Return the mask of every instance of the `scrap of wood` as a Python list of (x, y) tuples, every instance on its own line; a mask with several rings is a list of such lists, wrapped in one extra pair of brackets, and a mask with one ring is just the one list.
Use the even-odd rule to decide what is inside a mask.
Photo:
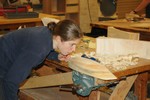
[(138, 75), (132, 75), (134, 76), (130, 76), (126, 78), (128, 79), (120, 81), (119, 83), (115, 88), (109, 99), (110, 100), (124, 100), (129, 91), (132, 86)]
[(38, 77), (29, 78), (20, 88), (21, 89), (37, 88), (41, 87), (56, 86), (62, 85), (73, 84), (72, 77), (72, 72), (67, 72), (69, 73), (63, 73), (51, 75), (44, 76)]

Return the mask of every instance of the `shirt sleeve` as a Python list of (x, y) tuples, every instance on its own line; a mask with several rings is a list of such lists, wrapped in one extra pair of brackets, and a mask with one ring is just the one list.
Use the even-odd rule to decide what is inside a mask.
[(21, 53), (16, 59), (13, 63), (6, 75), (4, 79), (6, 80), (4, 81), (7, 81), (12, 82), (16, 84), (20, 84), (23, 80), (27, 78), (31, 71), (33, 67), (35, 67), (41, 63), (42, 63), (43, 60), (40, 58), (41, 57), (36, 55), (32, 52), (26, 52), (28, 51)]
[(53, 50), (52, 50), (47, 57), (47, 59), (52, 60), (54, 60), (59, 61), (58, 56), (59, 53)]

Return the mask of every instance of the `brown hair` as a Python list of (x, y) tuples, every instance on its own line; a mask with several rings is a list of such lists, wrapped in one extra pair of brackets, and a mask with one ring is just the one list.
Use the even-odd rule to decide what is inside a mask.
[(52, 34), (56, 36), (60, 36), (63, 42), (64, 41), (68, 41), (78, 39), (83, 37), (83, 34), (80, 28), (76, 23), (71, 20), (61, 20), (63, 21), (59, 21), (57, 24), (54, 22), (52, 22), (48, 24), (48, 28), (53, 31)]

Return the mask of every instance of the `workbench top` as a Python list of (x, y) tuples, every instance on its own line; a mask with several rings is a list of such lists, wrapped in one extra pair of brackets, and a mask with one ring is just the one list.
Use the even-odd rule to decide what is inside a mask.
[(26, 18), (14, 19), (10, 19), (3, 17), (5, 16), (0, 16), (0, 25), (11, 24), (25, 23), (34, 22), (41, 22), (41, 18), (46, 17), (59, 19), (59, 16), (49, 15), (50, 14), (39, 13), (39, 17), (37, 18)]
[(125, 19), (121, 19), (106, 21), (102, 21), (92, 22), (91, 25), (93, 27), (101, 28), (114, 27), (123, 29), (131, 31), (140, 32), (150, 32), (150, 19), (144, 18), (146, 19), (137, 22), (131, 21), (129, 21)]
[[(134, 65), (132, 65), (123, 70), (114, 70), (108, 67), (108, 68), (115, 76), (119, 78), (122, 77), (131, 75), (136, 74), (143, 72), (148, 71), (150, 70), (150, 59), (140, 58), (139, 59), (138, 64)], [(96, 52), (96, 38), (88, 37), (84, 37), (80, 43), (77, 47), (75, 54), (81, 54), (88, 53), (90, 54), (92, 52)], [(50, 61), (50, 63), (53, 63), (59, 65), (57, 66), (61, 66), (59, 68), (63, 69), (63, 65), (66, 69), (65, 70), (67, 70), (67, 69), (70, 70), (70, 68), (68, 68), (68, 64), (65, 62), (61, 62), (59, 63), (54, 61)], [(92, 47), (91, 48), (89, 44), (91, 43), (95, 46)], [(47, 62), (46, 60), (47, 65), (49, 62), (49, 61)], [(148, 43), (147, 41), (146, 43)], [(101, 47), (103, 47), (102, 45)], [(119, 50), (119, 47), (118, 48)]]

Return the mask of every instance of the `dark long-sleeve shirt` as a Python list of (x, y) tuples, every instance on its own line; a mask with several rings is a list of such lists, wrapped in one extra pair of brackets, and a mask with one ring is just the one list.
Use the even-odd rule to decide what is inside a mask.
[[(32, 68), (37, 66), (43, 62), (46, 57), (47, 57), (50, 59), (55, 59), (57, 60), (58, 53), (53, 51), (53, 43), (52, 34), (50, 30), (46, 27), (42, 26), (43, 27), (35, 27), (22, 29), (11, 32), (0, 38), (0, 78), (4, 80), (4, 83), (9, 83), (8, 86), (3, 86), (8, 88), (4, 89), (7, 93), (5, 94), (11, 97), (14, 94), (8, 93), (10, 89), (13, 93), (17, 92), (18, 88), (18, 86), (23, 80), (27, 78), (27, 77), (30, 73)], [(11, 98), (10, 98), (10, 100), (14, 100)], [(14, 85), (10, 85), (10, 83), (12, 84)]]
[(150, 3), (149, 3), (146, 8), (146, 18), (150, 18)]

